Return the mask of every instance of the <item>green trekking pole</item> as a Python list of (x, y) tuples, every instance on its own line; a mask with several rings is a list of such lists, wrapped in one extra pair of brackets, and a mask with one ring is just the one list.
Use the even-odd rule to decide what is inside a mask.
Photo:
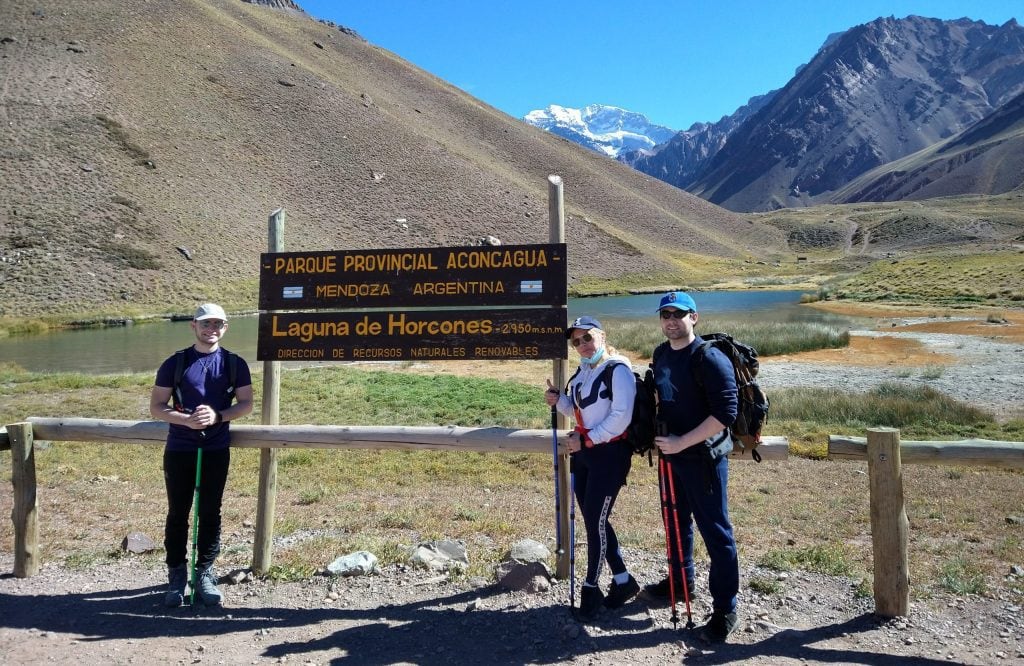
[(196, 468), (193, 502), (193, 524), (192, 545), (190, 579), (190, 605), (194, 606), (197, 583), (196, 568), (198, 544), (198, 529), (200, 489), (202, 454), (202, 447), (197, 447)]

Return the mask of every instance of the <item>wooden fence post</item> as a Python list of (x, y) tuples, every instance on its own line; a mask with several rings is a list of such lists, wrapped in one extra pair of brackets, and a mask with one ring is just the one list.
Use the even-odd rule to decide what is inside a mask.
[(13, 497), (12, 519), (14, 531), (14, 576), (21, 578), (31, 577), (39, 572), (39, 545), (37, 489), (32, 425), (28, 423), (19, 423), (6, 426), (12, 453), (12, 475)]
[(905, 509), (900, 450), (900, 431), (892, 428), (878, 428), (867, 430), (867, 446), (870, 488), (870, 513), (873, 548), (874, 594), (877, 615), (890, 618), (909, 614), (908, 520)]
[[(555, 578), (562, 580), (568, 578), (571, 559), (569, 549), (576, 546), (570, 542), (569, 496), (571, 492), (569, 455), (560, 453), (558, 461), (558, 473), (554, 481), (557, 486), (557, 493), (559, 500), (556, 519), (559, 526), (560, 543), (556, 543), (556, 563)], [(563, 183), (558, 175), (548, 175), (549, 243), (565, 243), (565, 225)], [(566, 384), (567, 370), (567, 360), (554, 358), (552, 371), (554, 385), (561, 389)], [(557, 418), (559, 429), (565, 430), (565, 417), (558, 413)]]
[[(276, 490), (278, 449), (274, 448), (263, 448), (260, 453), (260, 464), (258, 494), (252, 565), (252, 570), (258, 575), (264, 575), (271, 569), (273, 529), (276, 508)], [(264, 361), (264, 368), (262, 403), (262, 425), (279, 425), (279, 413), (281, 365), (279, 361)], [(270, 216), (268, 222), (268, 252), (275, 253), (284, 251), (284, 235), (285, 213), (284, 209), (276, 209)]]

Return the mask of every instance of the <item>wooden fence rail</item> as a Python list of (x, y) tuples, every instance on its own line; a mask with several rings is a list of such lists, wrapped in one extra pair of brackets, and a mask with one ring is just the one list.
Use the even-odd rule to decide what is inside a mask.
[[(319, 448), (324, 449), (417, 449), (453, 451), (552, 453), (552, 433), (550, 429), (516, 429), (493, 427), (425, 426), (238, 425), (231, 426), (232, 448), (281, 449)], [(28, 577), (38, 572), (38, 522), (33, 440), (93, 442), (119, 444), (165, 445), (169, 425), (165, 422), (113, 420), (81, 418), (52, 418), (30, 417), (26, 422), (8, 425), (0, 435), (0, 450), (12, 449), (12, 477), (15, 489), (13, 517), (15, 538), (15, 577)], [(785, 460), (788, 456), (788, 440), (784, 437), (766, 437), (758, 450), (764, 460)], [(265, 534), (258, 535), (263, 543), (272, 542), (272, 525), (268, 524)], [(563, 495), (559, 511), (568, 515), (568, 497)], [(738, 452), (731, 456), (738, 460), (750, 460), (749, 454)], [(559, 446), (565, 447), (564, 431), (560, 431)]]
[[(868, 460), (869, 472), (871, 521), (876, 614), (886, 617), (906, 616), (909, 612), (908, 523), (905, 507), (901, 463), (1024, 468), (1024, 443), (986, 440), (900, 442), (899, 431), (891, 428), (868, 429), (868, 437), (829, 435), (828, 458), (836, 460)], [(522, 430), (494, 427), (329, 426), (297, 425), (282, 426), (232, 425), (233, 447), (266, 449), (311, 448), (421, 449), (459, 451), (551, 453), (551, 430)], [(168, 425), (162, 422), (30, 417), (27, 422), (0, 427), (0, 450), (12, 450), (12, 480), (14, 491), (15, 576), (28, 577), (38, 572), (38, 523), (33, 440), (41, 440), (164, 445)], [(758, 450), (764, 460), (785, 460), (788, 456), (788, 440), (784, 437), (767, 437)], [(733, 459), (751, 459), (741, 452), (732, 454)]]
[[(1024, 443), (976, 439), (956, 441), (902, 441), (899, 446), (902, 463), (962, 466), (983, 466), (1024, 468)], [(839, 435), (829, 435), (828, 453), (829, 459), (844, 460), (868, 460), (868, 438)]]
[(869, 469), (870, 509), (873, 555), (875, 613), (884, 617), (906, 616), (909, 611), (909, 577), (908, 554), (909, 522), (906, 514), (902, 470), (902, 463), (936, 464), (960, 466), (986, 466), (1024, 468), (1024, 443), (986, 440), (943, 441), (900, 441), (899, 431), (891, 428), (869, 429), (867, 438), (838, 435), (829, 435), (828, 453), (829, 459), (850, 460), (867, 460)]

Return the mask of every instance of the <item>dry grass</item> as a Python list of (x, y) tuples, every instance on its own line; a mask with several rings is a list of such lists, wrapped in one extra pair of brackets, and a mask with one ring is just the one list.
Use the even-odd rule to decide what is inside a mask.
[[(275, 534), (284, 540), (275, 548), (274, 564), (308, 573), (323, 567), (337, 555), (368, 547), (384, 558), (401, 557), (405, 547), (426, 539), (455, 538), (467, 540), (475, 570), (482, 573), (521, 537), (552, 543), (551, 459), (541, 455), (404, 453), (317, 450), (281, 452)], [(774, 560), (810, 547), (838, 548), (853, 577), (871, 577), (871, 552), (866, 464), (816, 461), (794, 458), (784, 463), (735, 463), (731, 470), (731, 507), (742, 558), (749, 563)], [(115, 555), (123, 535), (138, 530), (160, 539), (164, 508), (159, 447), (58, 443), (38, 452), (42, 561), (82, 565)], [(928, 595), (942, 584), (941, 571), (957, 558), (968, 558), (983, 574), (987, 590), (1003, 586), (1005, 573), (1024, 556), (1023, 528), (1006, 520), (1019, 514), (1024, 477), (1018, 472), (907, 465), (904, 470), (910, 533), (910, 568), (916, 596)], [(224, 508), (224, 566), (247, 566), (250, 560), (258, 474), (258, 452), (235, 450)], [(615, 520), (623, 545), (658, 554), (663, 547), (654, 470), (638, 460), (616, 507)], [(10, 511), (10, 494), (0, 495), (0, 511)], [(0, 538), (11, 543), (10, 522), (0, 528)]]
[(1006, 250), (980, 255), (951, 254), (947, 252), (917, 253), (910, 257), (877, 262), (858, 275), (837, 282), (832, 291), (835, 297), (864, 301), (880, 300), (896, 302), (1006, 306), (1024, 304), (1024, 250)]
[(1018, 307), (1024, 298), (1024, 248), (1019, 244), (1024, 235), (1024, 212), (1021, 207), (1022, 194), (1012, 192), (1004, 195), (952, 197), (922, 201), (819, 206), (805, 209), (787, 209), (756, 215), (755, 219), (770, 224), (786, 234), (790, 248), (807, 259), (801, 263), (806, 272), (827, 274), (821, 292), (829, 298), (914, 305), (922, 303), (932, 305)]
[[(406, 547), (422, 540), (445, 537), (467, 540), (475, 573), (485, 575), (515, 540), (526, 538), (552, 543), (552, 462), (549, 455), (416, 452), (293, 450), (280, 452), (276, 523), (275, 576), (307, 576), (342, 553), (368, 548), (387, 562), (402, 559)], [(783, 463), (738, 462), (731, 467), (731, 508), (744, 562), (801, 562), (798, 566), (824, 566), (806, 558), (824, 556), (854, 577), (869, 577), (872, 568), (866, 464), (793, 458)], [(42, 559), (78, 566), (117, 556), (120, 540), (130, 531), (142, 531), (159, 540), (165, 511), (158, 446), (37, 442)], [(988, 591), (1014, 584), (1004, 575), (1024, 558), (1022, 524), (1007, 519), (1019, 515), (1024, 478), (1020, 471), (906, 465), (904, 475), (911, 540), (910, 559), (914, 595), (925, 596), (948, 582), (959, 563), (971, 562)], [(28, 382), (15, 371), (4, 377), (2, 423), (22, 418), (27, 414), (145, 418), (149, 376), (133, 375), (96, 380), (67, 376), (58, 384), (42, 376)], [(397, 377), (357, 371), (359, 382), (326, 382), (325, 372), (309, 374), (286, 373), (282, 423), (345, 421), (334, 411), (354, 412), (365, 401), (380, 402), (368, 390), (390, 394)], [(250, 561), (257, 499), (258, 451), (235, 449), (224, 509), (224, 566), (246, 566)], [(659, 522), (656, 473), (642, 459), (635, 459), (630, 482), (618, 501), (614, 519), (624, 546), (660, 554), (664, 541)], [(385, 367), (437, 378), (496, 376), (527, 386), (512, 392), (539, 398), (551, 363), (505, 361), (491, 364), (469, 361)], [(769, 424), (769, 434), (786, 434), (796, 446), (805, 438), (819, 448), (827, 434), (852, 434), (777, 419)], [(391, 412), (377, 412), (378, 422), (402, 422), (408, 411), (397, 401)], [(539, 406), (521, 426), (544, 427), (548, 415)], [(0, 455), (0, 477), (10, 478), (10, 454)], [(0, 542), (12, 543), (11, 522), (0, 523)], [(12, 494), (0, 492), (0, 514), (9, 515)], [(890, 358), (874, 357), (885, 364), (915, 350), (892, 348)]]

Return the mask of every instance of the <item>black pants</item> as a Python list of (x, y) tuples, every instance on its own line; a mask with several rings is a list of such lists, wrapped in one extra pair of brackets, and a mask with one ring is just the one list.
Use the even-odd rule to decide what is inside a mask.
[(587, 563), (586, 584), (597, 585), (603, 563), (607, 561), (613, 575), (626, 572), (627, 568), (621, 556), (617, 536), (609, 520), (617, 495), (626, 481), (631, 465), (632, 450), (624, 442), (609, 442), (576, 452), (571, 458), (571, 465), (575, 495), (580, 507), (587, 533)]
[[(165, 538), (166, 562), (169, 567), (175, 567), (187, 562), (187, 551), (190, 514), (192, 510), (196, 476), (196, 452), (165, 451), (163, 461), (164, 476), (168, 500), (168, 510), (165, 527)], [(201, 472), (198, 508), (197, 569), (205, 569), (212, 565), (220, 552), (221, 516), (221, 506), (230, 460), (230, 448), (202, 453)]]

